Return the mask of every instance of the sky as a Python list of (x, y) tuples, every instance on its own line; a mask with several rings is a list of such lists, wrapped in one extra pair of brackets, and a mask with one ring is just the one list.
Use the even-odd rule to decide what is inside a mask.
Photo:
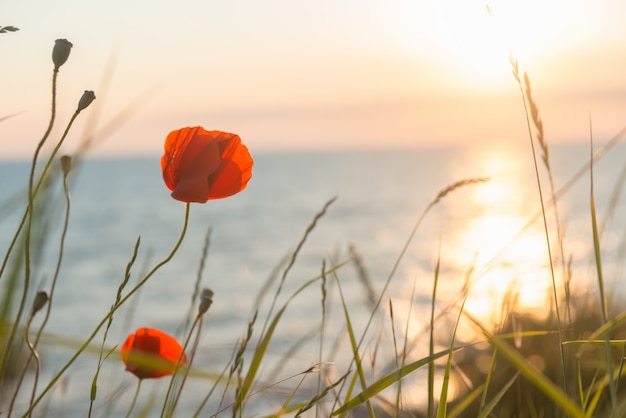
[(97, 100), (77, 118), (63, 146), (63, 152), (73, 153), (85, 137), (96, 135), (90, 153), (97, 155), (160, 155), (168, 131), (195, 125), (239, 134), (254, 153), (337, 149), (421, 147), (482, 144), (497, 141), (529, 141), (520, 90), (511, 72), (510, 55), (517, 59), (521, 71), (529, 73), (534, 97), (539, 106), (548, 141), (587, 141), (591, 122), (595, 141), (606, 141), (626, 124), (626, 24), (626, 3), (622, 0), (487, 1), (467, 0), (252, 0), (159, 2), (143, 0), (88, 1), (84, 0), (4, 0), (0, 6), (0, 26), (18, 26), (18, 32), (0, 34), (0, 118), (10, 116), (0, 122), (1, 159), (29, 158), (46, 128), (50, 111), (52, 70), (51, 53), (55, 39), (66, 38), (74, 45), (68, 62), (61, 68), (58, 79), (57, 117), (50, 142), (59, 140), (84, 89), (95, 91)]

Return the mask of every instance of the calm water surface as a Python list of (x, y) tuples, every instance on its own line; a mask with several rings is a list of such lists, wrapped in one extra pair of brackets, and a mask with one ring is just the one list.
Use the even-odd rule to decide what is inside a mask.
[[(142, 325), (155, 327), (177, 334), (190, 307), (206, 234), (210, 229), (210, 246), (200, 285), (215, 291), (213, 304), (204, 323), (195, 367), (203, 371), (221, 373), (254, 314), (256, 299), (275, 269), (282, 275), (285, 257), (290, 257), (311, 221), (329, 199), (338, 197), (311, 232), (285, 282), (276, 307), (280, 308), (306, 281), (318, 277), (325, 262), (326, 269), (349, 259), (350, 245), (359, 251), (374, 295), (380, 294), (416, 222), (441, 190), (465, 178), (488, 178), (492, 180), (455, 189), (427, 212), (387, 288), (379, 312), (365, 340), (370, 354), (380, 338), (378, 376), (393, 362), (388, 309), (391, 300), (399, 339), (407, 328), (414, 358), (423, 356), (435, 264), (441, 260), (437, 310), (454, 303), (470, 269), (473, 286), (466, 308), (488, 321), (498, 321), (503, 296), (513, 289), (524, 309), (541, 310), (549, 299), (550, 279), (547, 270), (546, 242), (538, 213), (540, 205), (530, 150), (491, 146), (484, 148), (256, 155), (253, 177), (246, 191), (227, 199), (192, 205), (187, 235), (175, 258), (155, 274), (128, 307), (117, 313), (106, 344), (120, 344), (129, 332)], [(88, 159), (73, 174), (71, 215), (63, 262), (47, 332), (71, 345), (89, 335), (111, 306), (138, 237), (142, 238), (137, 259), (132, 269), (131, 284), (169, 253), (179, 236), (183, 223), (185, 205), (170, 198), (160, 176), (159, 158), (134, 159)], [(304, 370), (319, 360), (335, 362), (328, 371), (333, 378), (347, 371), (349, 355), (338, 289), (334, 275), (327, 275), (324, 342), (319, 338), (322, 316), (322, 289), (319, 280), (292, 299), (277, 329), (260, 378), (269, 384)], [(595, 167), (595, 196), (599, 216), (612, 215), (603, 239), (608, 278), (617, 283), (624, 281), (623, 262), (616, 262), (626, 232), (626, 204), (623, 196), (610, 203), (625, 163), (626, 147), (620, 143)], [(559, 215), (565, 231), (566, 253), (573, 256), (576, 288), (594, 291), (589, 209), (589, 177), (586, 173), (558, 202)], [(88, 352), (80, 358), (51, 397), (50, 406), (56, 414), (84, 417), (98, 357)], [(27, 181), (28, 163), (0, 163), (0, 249), (4, 255), (24, 203), (19, 199)], [(105, 364), (99, 382), (96, 416), (116, 416), (127, 409), (136, 382), (114, 354)], [(371, 311), (367, 290), (352, 263), (336, 271), (358, 337), (362, 333)], [(62, 201), (48, 209), (51, 223), (48, 245), (35, 266), (33, 277), (37, 288), (49, 286), (58, 248)], [(557, 190), (589, 159), (587, 145), (560, 145), (550, 149)], [(64, 364), (73, 352), (56, 341), (42, 346), (43, 382)], [(192, 378), (186, 385), (179, 416), (192, 413), (213, 384), (209, 379)], [(271, 413), (296, 383), (295, 379), (254, 398), (252, 412)], [(274, 280), (260, 306), (251, 347), (255, 345), (279, 284)], [(162, 395), (167, 381), (146, 382), (140, 402)], [(312, 396), (318, 377), (309, 377), (304, 394)], [(204, 411), (214, 413), (222, 388)], [(407, 380), (407, 388), (419, 384), (418, 374)], [(544, 193), (549, 193), (548, 183), (543, 181)], [(548, 223), (554, 225), (550, 208)], [(288, 351), (299, 342), (299, 350)]]

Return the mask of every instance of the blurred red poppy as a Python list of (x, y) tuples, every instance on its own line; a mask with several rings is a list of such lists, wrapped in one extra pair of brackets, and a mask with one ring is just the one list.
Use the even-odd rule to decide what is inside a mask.
[(121, 347), (121, 357), (126, 366), (126, 370), (134, 374), (140, 379), (147, 378), (157, 378), (173, 374), (175, 370), (177, 362), (181, 357), (180, 364), (186, 363), (186, 356), (183, 352), (183, 348), (175, 338), (155, 328), (142, 327), (137, 329), (135, 333), (129, 335)]
[(236, 194), (245, 188), (252, 175), (253, 160), (247, 148), (242, 142), (238, 135), (219, 131), (206, 131), (202, 126), (184, 128), (170, 132), (166, 139), (164, 148), (165, 152), (161, 159), (161, 166), (165, 183), (172, 192), (172, 197), (180, 201), (204, 203), (208, 200), (224, 198)]

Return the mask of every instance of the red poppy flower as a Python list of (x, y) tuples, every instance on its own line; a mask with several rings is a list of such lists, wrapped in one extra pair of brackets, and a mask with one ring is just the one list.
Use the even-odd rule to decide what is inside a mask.
[(139, 329), (134, 333), (129, 335), (121, 347), (121, 357), (126, 366), (126, 370), (134, 374), (140, 379), (147, 378), (157, 378), (173, 374), (177, 363), (182, 354), (180, 364), (186, 363), (186, 356), (183, 352), (183, 348), (175, 338), (155, 328), (150, 328), (144, 327)]
[(180, 201), (204, 203), (208, 200), (224, 198), (236, 194), (245, 188), (252, 175), (253, 160), (247, 148), (242, 142), (238, 135), (219, 131), (206, 131), (202, 126), (184, 128), (170, 132), (166, 139), (164, 148), (165, 152), (161, 159), (161, 166), (165, 183), (172, 192), (172, 197)]

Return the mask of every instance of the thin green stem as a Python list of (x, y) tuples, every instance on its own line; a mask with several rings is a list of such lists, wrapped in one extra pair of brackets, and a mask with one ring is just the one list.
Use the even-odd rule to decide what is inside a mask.
[[(198, 315), (195, 319), (188, 333), (184, 344), (183, 349), (178, 359), (167, 390), (164, 400), (160, 417), (167, 417), (172, 416), (174, 410), (176, 405), (176, 399), (171, 401), (171, 407), (168, 412), (168, 407), (167, 407), (170, 396), (174, 386), (175, 379), (179, 370), (182, 365), (181, 363), (185, 355), (185, 352), (191, 340), (191, 338), (197, 325), (202, 323), (202, 316)], [(189, 369), (193, 358), (194, 357), (190, 356), (190, 360), (187, 366), (187, 372)], [(195, 345), (194, 343), (194, 353), (195, 351)]]
[(88, 338), (78, 350), (74, 354), (70, 359), (50, 381), (46, 387), (38, 397), (24, 416), (26, 416), (42, 399), (50, 390), (60, 378), (63, 374), (86, 349), (102, 327), (108, 322), (109, 318), (143, 286), (157, 271), (171, 260), (178, 250), (184, 239), (188, 225), (190, 208), (190, 203), (186, 203), (185, 210), (184, 224), (179, 238), (175, 245), (168, 256), (160, 262), (149, 272), (118, 302), (110, 310), (103, 318)]
[[(362, 390), (364, 390), (368, 387), (362, 363), (361, 357), (359, 353), (360, 346), (356, 341), (346, 302), (344, 296), (342, 288), (337, 274), (333, 274), (334, 279), (337, 287), (341, 303), (344, 313), (344, 318), (346, 322), (347, 333), (349, 338), (352, 351), (352, 357), (351, 364), (354, 363), (356, 367), (355, 379), (356, 381), (357, 376), (361, 384)], [(374, 417), (375, 415), (372, 403), (367, 399), (366, 405), (370, 417)], [(350, 390), (346, 398), (348, 400)]]
[[(441, 249), (440, 247), (435, 270), (433, 284), (431, 304), (431, 308), (429, 338), (429, 355), (434, 356), (434, 346), (435, 342), (434, 335), (435, 317), (436, 295), (441, 263)], [(434, 416), (434, 390), (435, 368), (434, 362), (430, 362), (428, 366), (428, 417)]]
[[(233, 355), (229, 361), (225, 365), (222, 371), (215, 381), (213, 385), (204, 398), (194, 413), (193, 418), (197, 418), (200, 414), (212, 395), (219, 384), (226, 374), (234, 358), (235, 353), (233, 350)], [(222, 401), (218, 407), (221, 407)], [(228, 384), (225, 385), (227, 388)], [(222, 400), (223, 402), (223, 397)]]
[[(18, 395), (21, 386), (29, 365), (31, 357), (29, 357), (27, 363), (22, 369), (20, 376), (11, 400), (9, 406), (7, 414), (7, 418), (11, 417), (14, 405)], [(34, 317), (33, 313), (29, 318), (25, 328), (24, 339), (31, 352), (31, 355), (35, 358), (37, 362), (36, 369), (36, 376), (35, 380), (37, 380), (39, 372), (40, 361), (39, 360), (39, 356), (34, 346), (30, 343), (28, 335), (31, 323)]]
[[(26, 302), (30, 285), (31, 266), (30, 255), (30, 244), (35, 197), (46, 176), (52, 162), (54, 158), (68, 134), (71, 127), (74, 121), (80, 112), (76, 111), (70, 120), (65, 130), (63, 135), (57, 144), (49, 158), (40, 176), (36, 186), (33, 188), (33, 180), (36, 160), (33, 160), (33, 164), (31, 168), (31, 173), (29, 177), (29, 200), (25, 215), (26, 223), (25, 240), (24, 244), (25, 254), (25, 261), (24, 286), (19, 308), (7, 343), (7, 348), (4, 353), (0, 370), (5, 370), (11, 350), (11, 343), (15, 337)], [(15, 236), (19, 235), (19, 229)], [(44, 144), (42, 139), (40, 145)], [(8, 258), (9, 249), (6, 257)]]
[(140, 391), (142, 380), (143, 379), (138, 379), (137, 387), (127, 414), (125, 418), (130, 418), (138, 397)]
[[(28, 339), (28, 335), (26, 335), (26, 340), (30, 348), (31, 354), (26, 361), (22, 375), (16, 387), (12, 403), (16, 398), (22, 384), (25, 371), (28, 369), (31, 359), (35, 357), (37, 364), (37, 376), (39, 369), (39, 360), (36, 349), (45, 326), (49, 318), (54, 291), (57, 279), (58, 278), (63, 257), (65, 239), (68, 227), (71, 201), (67, 179), (67, 173), (64, 173), (63, 184), (66, 200), (66, 207), (64, 223), (59, 246), (59, 253), (55, 270), (49, 294), (48, 294), (45, 317), (36, 335), (35, 341), (31, 343)], [(32, 391), (32, 395), (31, 402), (36, 392), (38, 379), (36, 377)], [(29, 330), (34, 314), (28, 320), (27, 331)]]
[[(559, 340), (559, 347), (563, 386), (566, 393), (568, 393), (565, 360), (565, 356), (563, 342), (563, 334), (562, 325), (554, 268), (552, 251), (550, 241), (550, 236), (547, 221), (546, 210), (540, 178), (535, 148), (531, 126), (528, 107), (526, 97), (519, 74), (517, 65), (514, 65), (514, 74), (521, 92), (526, 121), (531, 148), (538, 190), (547, 248), (550, 273), (551, 275), (553, 295), (557, 320), (557, 328)], [(552, 203), (556, 204), (556, 200)]]
[[(53, 69), (52, 88), (52, 93), (51, 116), (48, 126), (42, 138), (39, 142), (37, 146), (34, 154), (29, 177), (29, 205), (28, 209), (30, 209), (31, 204), (32, 186), (36, 162), (41, 149), (49, 136), (54, 123), (56, 112), (56, 84), (58, 73), (58, 69)], [(8, 258), (20, 232), (26, 218), (27, 211), (21, 223), (7, 252), (0, 271), (0, 278), (2, 277)]]
[(297, 258), (309, 235), (314, 229), (316, 227), (317, 223), (325, 214), (332, 203), (337, 200), (336, 196), (327, 201), (321, 211), (316, 214), (313, 220), (309, 225), (300, 241), (292, 254), (288, 264), (283, 272), (278, 288), (273, 299), (262, 330), (259, 338), (263, 338), (276, 304), (285, 282), (288, 274), (294, 265)]
[[(60, 271), (63, 259), (65, 242), (68, 228), (71, 205), (71, 197), (67, 177), (67, 173), (64, 173), (63, 178), (63, 185), (66, 204), (64, 220), (59, 246), (59, 252), (55, 269), (48, 297), (48, 301), (44, 318), (35, 339), (33, 344), (36, 348), (38, 344), (44, 329), (49, 319), (56, 285)], [(33, 394), (36, 389), (36, 384), (33, 390)]]
[[(472, 184), (480, 183), (490, 180), (487, 178), (469, 178), (453, 183), (440, 191), (433, 201), (429, 203), (416, 222), (410, 232), (386, 280), (376, 302), (373, 307), (358, 343), (356, 347), (358, 352), (365, 340), (366, 336), (389, 285), (412, 242), (421, 224), (431, 209), (450, 193), (461, 187)], [(355, 361), (354, 357), (350, 363), (350, 368)], [(340, 390), (343, 390), (344, 381)]]
[[(174, 415), (173, 414), (177, 405), (181, 395), (190, 370), (196, 354), (200, 339), (201, 332), (203, 320), (204, 316), (199, 314), (194, 322), (194, 327), (197, 322), (197, 330), (192, 349), (189, 357), (189, 361), (185, 368), (184, 374), (181, 382), (176, 394), (175, 398), (173, 399), (171, 408), (168, 414), (168, 418)], [(185, 343), (185, 350), (189, 342), (189, 339), (189, 337)], [(181, 367), (180, 359), (178, 360), (177, 367)], [(191, 330), (188, 336), (191, 337)]]
[[(31, 393), (30, 403), (29, 406), (33, 401), (35, 396), (37, 384), (39, 379), (40, 372), (41, 366), (41, 362), (39, 354), (35, 345), (30, 341), (29, 337), (29, 333), (30, 327), (34, 314), (32, 314), (29, 319), (28, 324), (25, 331), (25, 340), (28, 347), (31, 353), (31, 357), (35, 359), (35, 376), (34, 380), (33, 389)], [(32, 415), (32, 410), (29, 416), (30, 418)]]
[[(110, 316), (107, 325), (104, 330), (103, 336), (100, 348), (100, 352), (96, 369), (92, 382), (90, 398), (90, 403), (88, 415), (88, 418), (92, 416), (94, 402), (97, 395), (97, 383), (100, 371), (105, 360), (109, 356), (110, 352), (105, 356), (104, 351), (109, 331), (113, 321), (113, 316)], [(122, 293), (127, 284), (131, 274), (131, 269), (137, 259), (140, 242), (140, 236), (136, 242), (131, 259), (128, 263), (123, 280), (118, 289), (115, 301), (113, 306), (118, 303), (121, 298)]]
[[(61, 139), (54, 149), (52, 154), (50, 155), (46, 164), (37, 182), (32, 191), (33, 198), (36, 196), (44, 181), (47, 173), (53, 160), (65, 139), (74, 121), (80, 112), (81, 111), (76, 111), (73, 115), (68, 124)], [(30, 213), (31, 208), (29, 204), (25, 210), (19, 225), (8, 248), (0, 268), (0, 278), (2, 277), (8, 263), (8, 260), (13, 249)]]
[[(608, 321), (608, 309), (606, 299), (603, 276), (600, 243), (597, 220), (596, 215), (594, 193), (594, 181), (593, 160), (590, 163), (590, 206), (593, 238), (595, 259), (598, 281), (600, 301), (600, 307), (602, 322), (605, 326)], [(610, 337), (608, 332), (604, 334), (605, 340), (605, 347), (607, 359), (607, 371), (609, 382), (609, 386), (612, 409), (615, 413), (618, 409), (617, 398), (617, 389), (614, 377), (613, 362), (610, 343)], [(590, 139), (591, 155), (593, 155), (593, 137), (591, 129), (591, 119), (590, 122)]]
[[(318, 362), (322, 363), (323, 359), (325, 330), (327, 325), (327, 301), (328, 293), (326, 283), (326, 275), (325, 277), (326, 264), (325, 259), (323, 259), (320, 273), (322, 278), (321, 283), (321, 292), (322, 296), (321, 301), (321, 311), (322, 317), (320, 323), (320, 333), (318, 353)], [(320, 393), (322, 385), (322, 374), (318, 374), (317, 385), (317, 393)], [(319, 416), (320, 412), (320, 406), (322, 405), (316, 404), (316, 416)]]
[(25, 261), (24, 286), (21, 299), (16, 318), (8, 338), (0, 366), (0, 375), (4, 374), (12, 348), (13, 343), (26, 302), (30, 285), (30, 241), (32, 222), (32, 215), (36, 191), (33, 188), (36, 167), (39, 154), (52, 129), (56, 114), (56, 88), (58, 72), (58, 68), (54, 67), (52, 81), (51, 116), (46, 130), (35, 150), (30, 170), (28, 188), (28, 204), (26, 212), (29, 216), (24, 215), (24, 219), (20, 225), (6, 254), (0, 273), (1, 278), (8, 260), (9, 256), (20, 233), (24, 220), (28, 220), (27, 225), (27, 229), (24, 246), (25, 250)]

